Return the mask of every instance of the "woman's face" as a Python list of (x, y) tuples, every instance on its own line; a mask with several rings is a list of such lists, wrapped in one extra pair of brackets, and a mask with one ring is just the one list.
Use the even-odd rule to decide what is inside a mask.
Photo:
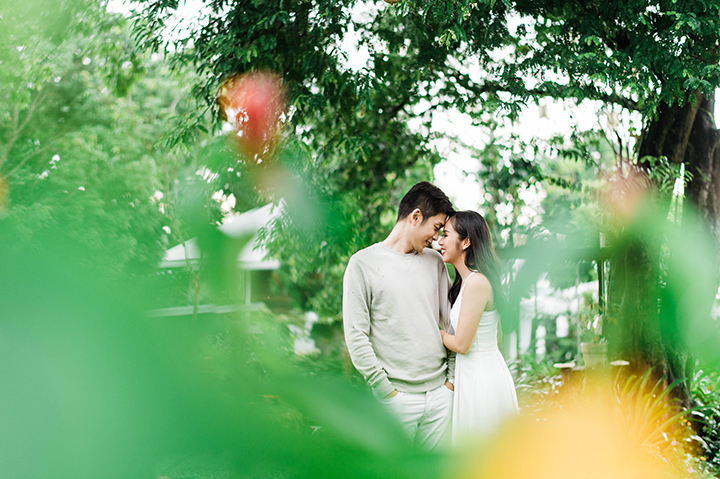
[(444, 262), (456, 265), (462, 263), (464, 260), (463, 255), (462, 242), (460, 239), (458, 234), (454, 228), (454, 222), (451, 220), (447, 221), (443, 229), (443, 233), (438, 242), (441, 248), (441, 254)]

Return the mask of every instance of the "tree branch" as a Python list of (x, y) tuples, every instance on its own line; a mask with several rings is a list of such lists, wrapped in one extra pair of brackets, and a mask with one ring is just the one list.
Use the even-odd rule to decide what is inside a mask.
[(41, 153), (47, 150), (57, 142), (58, 138), (52, 140), (47, 144), (43, 147), (27, 155), (11, 170), (3, 177), (5, 178), (9, 178), (21, 168), (27, 161)]
[(7, 135), (7, 143), (1, 156), (0, 157), (0, 170), (9, 155), (10, 151), (17, 140), (18, 135), (19, 113), (19, 109), (15, 108), (12, 113), (12, 128), (11, 132)]
[[(549, 97), (556, 99), (565, 99), (570, 96), (562, 93), (570, 87), (563, 85), (552, 82), (545, 82), (536, 88), (526, 89), (523, 87), (522, 91), (514, 90), (501, 82), (493, 81), (488, 81), (481, 84), (473, 83), (466, 74), (456, 71), (449, 71), (448, 74), (454, 78), (457, 83), (465, 89), (477, 96), (487, 93), (508, 93), (516, 97), (530, 97), (534, 98)], [(631, 111), (638, 111), (638, 103), (615, 93), (608, 94), (599, 92), (596, 94), (590, 95), (586, 98), (598, 100), (608, 103), (616, 104)]]
[(32, 118), (37, 107), (45, 97), (42, 93), (33, 99), (26, 115), (22, 122), (19, 125), (19, 118), (20, 110), (16, 108), (13, 112), (13, 124), (14, 124), (12, 132), (8, 139), (8, 142), (5, 148), (5, 150), (0, 157), (0, 170), (7, 160), (13, 147), (20, 135)]

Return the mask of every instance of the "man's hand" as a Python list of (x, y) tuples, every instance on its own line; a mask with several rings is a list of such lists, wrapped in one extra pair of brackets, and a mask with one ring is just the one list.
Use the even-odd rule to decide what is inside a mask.
[(383, 399), (388, 399), (392, 398), (398, 394), (398, 391), (396, 390), (394, 390)]
[(454, 391), (454, 385), (448, 381), (445, 382), (445, 388), (446, 386), (449, 390)]

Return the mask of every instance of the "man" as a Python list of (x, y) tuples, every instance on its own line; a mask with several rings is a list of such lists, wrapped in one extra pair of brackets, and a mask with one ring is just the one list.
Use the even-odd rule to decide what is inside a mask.
[(395, 226), (386, 239), (360, 251), (351, 257), (344, 276), (343, 297), (343, 322), (346, 342), (354, 366), (363, 375), (378, 397), (396, 413), (410, 438), (420, 447), (432, 449), (438, 446), (451, 420), (454, 372), (454, 355), (449, 357), (440, 335), (439, 324), (449, 329), (449, 313), (448, 292), (450, 283), (447, 271), (439, 253), (428, 248), (438, 237), (440, 229), (454, 212), (451, 202), (441, 190), (428, 182), (421, 182), (412, 187), (401, 201)]

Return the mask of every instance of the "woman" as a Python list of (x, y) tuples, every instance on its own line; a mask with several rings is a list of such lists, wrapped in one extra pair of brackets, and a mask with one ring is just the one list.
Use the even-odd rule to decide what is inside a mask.
[(449, 294), (452, 306), (450, 317), (456, 335), (441, 331), (443, 342), (448, 349), (457, 353), (455, 369), (455, 389), (453, 411), (453, 443), (463, 436), (493, 433), (502, 420), (518, 411), (517, 399), (512, 377), (497, 344), (499, 317), (496, 307), (505, 301), (502, 291), (499, 262), (495, 254), (488, 225), (481, 215), (472, 211), (463, 211), (455, 214), (446, 223), (443, 234), (439, 241), (443, 260), (455, 267), (455, 279)]

